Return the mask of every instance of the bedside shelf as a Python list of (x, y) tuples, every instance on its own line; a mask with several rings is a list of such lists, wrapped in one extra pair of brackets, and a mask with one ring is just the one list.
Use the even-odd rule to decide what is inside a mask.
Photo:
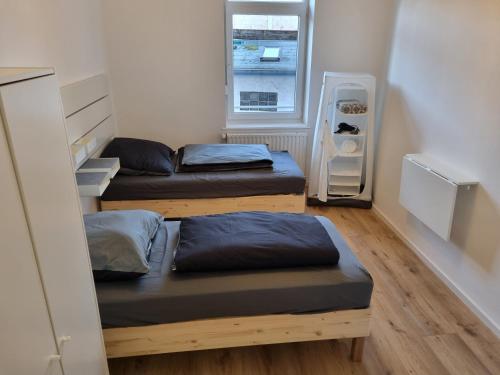
[(106, 172), (90, 172), (88, 173), (76, 173), (76, 179), (79, 191), (81, 197), (98, 197), (102, 195), (108, 186), (110, 182), (109, 174)]
[(119, 158), (95, 158), (93, 159), (89, 159), (75, 172), (80, 173), (107, 173), (109, 178), (113, 178), (118, 172), (120, 168), (120, 163)]

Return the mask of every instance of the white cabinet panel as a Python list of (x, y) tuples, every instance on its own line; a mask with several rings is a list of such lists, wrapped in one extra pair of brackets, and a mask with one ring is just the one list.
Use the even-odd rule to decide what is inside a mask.
[(72, 340), (65, 344), (62, 361), (64, 372), (69, 375), (108, 374), (94, 287), (76, 184), (64, 122), (58, 84), (54, 75), (0, 86), (0, 93), (4, 114), (5, 126), (33, 242), (56, 336), (71, 336)]
[(1, 178), (0, 211), (0, 236), (1, 240), (0, 257), (0, 374), (19, 374), (62, 375), (61, 367), (59, 361), (50, 361), (49, 356), (58, 354), (41, 282), (19, 192), (16, 178), (5, 136), (3, 125), (0, 116), (0, 174)]
[(456, 184), (433, 172), (429, 169), (405, 157), (403, 161), (399, 203), (437, 234), (445, 240), (449, 240), (451, 232), (456, 198), (458, 189)]

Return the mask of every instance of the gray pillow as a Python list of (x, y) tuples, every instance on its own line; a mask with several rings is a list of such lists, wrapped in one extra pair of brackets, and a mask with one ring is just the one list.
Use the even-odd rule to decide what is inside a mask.
[(152, 240), (160, 224), (163, 220), (162, 216), (153, 212), (142, 210), (132, 211), (106, 211), (88, 215), (84, 215), (84, 221), (94, 277), (95, 281), (109, 281), (129, 279), (141, 276), (149, 271), (148, 259)]

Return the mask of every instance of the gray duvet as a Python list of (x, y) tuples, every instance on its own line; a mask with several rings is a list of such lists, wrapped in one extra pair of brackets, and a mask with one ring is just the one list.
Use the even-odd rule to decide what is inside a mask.
[(262, 144), (191, 144), (185, 146), (182, 164), (191, 166), (196, 165), (224, 164), (243, 163), (249, 163), (266, 161), (272, 164), (272, 158), (267, 146)]
[(176, 166), (176, 172), (182, 173), (205, 172), (236, 171), (250, 169), (254, 169), (271, 168), (273, 164), (273, 159), (266, 145), (258, 144), (191, 144), (179, 149)]
[(239, 212), (228, 214), (193, 217), (182, 219), (180, 227), (180, 241), (175, 253), (175, 271), (180, 272), (187, 272), (261, 269), (337, 265), (339, 258), (339, 253), (324, 227), (315, 217), (301, 214), (257, 212)]
[(327, 218), (318, 217), (320, 221), (337, 247), (340, 255), (338, 266), (310, 267), (254, 271), (213, 272), (199, 273), (176, 273), (170, 269), (172, 263), (173, 253), (179, 238), (179, 222), (167, 222), (161, 226), (153, 243), (150, 261), (151, 270), (147, 275), (135, 280), (106, 283), (96, 283), (97, 296), (103, 328), (141, 326), (221, 317), (266, 315), (271, 314), (293, 314), (323, 312), (350, 309), (365, 308), (370, 305), (373, 283), (366, 269), (361, 265), (333, 225)]

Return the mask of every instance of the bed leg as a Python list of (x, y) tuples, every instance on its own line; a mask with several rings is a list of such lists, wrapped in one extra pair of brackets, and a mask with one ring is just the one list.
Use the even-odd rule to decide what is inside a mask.
[(361, 362), (362, 360), (364, 347), (366, 339), (365, 337), (357, 337), (359, 338), (354, 338), (352, 341), (351, 356), (351, 360), (355, 362)]

